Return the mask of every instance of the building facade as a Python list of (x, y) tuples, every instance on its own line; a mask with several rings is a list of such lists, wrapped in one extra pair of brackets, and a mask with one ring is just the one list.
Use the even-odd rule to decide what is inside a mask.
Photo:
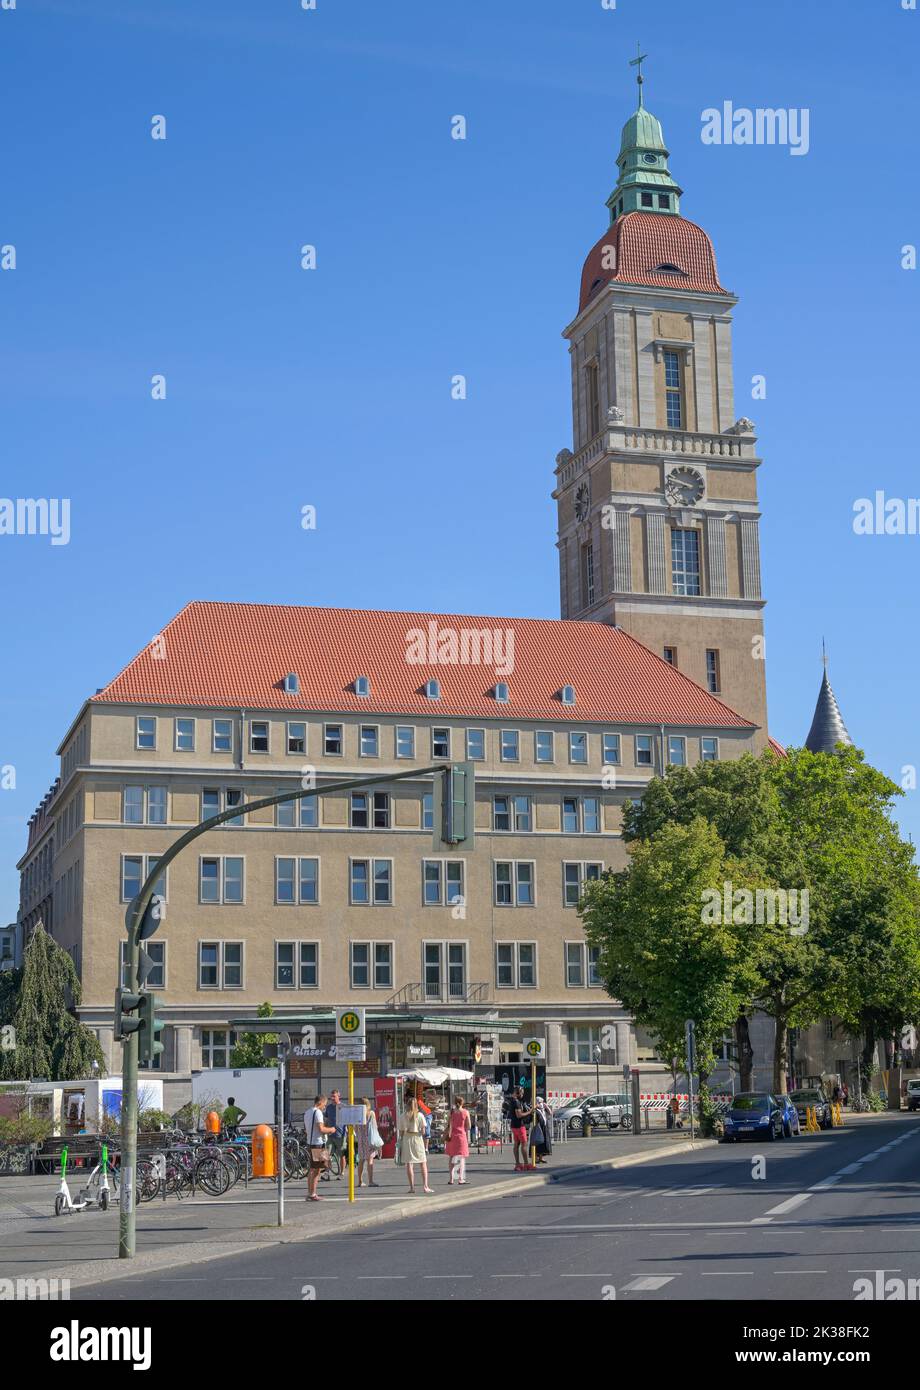
[[(192, 602), (111, 682), (87, 701), (61, 746), (62, 775), (48, 813), (54, 821), (54, 936), (74, 957), (83, 983), (82, 1019), (95, 1028), (114, 1069), (112, 1013), (127, 906), (158, 858), (182, 831), (218, 812), (285, 790), (317, 789), (305, 800), (247, 814), (206, 834), (170, 866), (160, 887), (167, 901), (166, 920), (148, 944), (166, 1026), (162, 1071), (179, 1079), (200, 1066), (228, 1064), (232, 1019), (251, 1016), (262, 1001), (293, 1017), (348, 1001), (386, 1015), (408, 1045), (400, 1015), (426, 1009), (442, 1022), (439, 1061), (460, 1063), (474, 1032), (494, 1062), (517, 1059), (523, 1035), (546, 1033), (553, 1084), (595, 1082), (597, 1063), (609, 1079), (624, 1062), (654, 1064), (654, 1049), (600, 986), (575, 907), (585, 880), (626, 862), (621, 835), (622, 806), (667, 765), (738, 756), (757, 743), (757, 728), (629, 636), (608, 624)], [(454, 856), (434, 853), (432, 778), (420, 769), (470, 759), (476, 771), (475, 839)], [(344, 779), (412, 771), (420, 775), (376, 790), (327, 793), (322, 789)]]

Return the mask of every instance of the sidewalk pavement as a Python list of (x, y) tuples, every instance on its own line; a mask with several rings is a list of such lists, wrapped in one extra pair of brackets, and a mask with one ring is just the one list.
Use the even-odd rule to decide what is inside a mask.
[[(593, 1171), (630, 1166), (683, 1152), (691, 1148), (687, 1129), (671, 1132), (617, 1133), (556, 1143), (548, 1164), (532, 1172), (514, 1173), (511, 1146), (472, 1153), (467, 1163), (467, 1186), (447, 1188), (447, 1156), (431, 1154), (429, 1172), (434, 1195), (423, 1195), (420, 1172), (416, 1169), (416, 1195), (409, 1196), (405, 1171), (386, 1159), (375, 1164), (376, 1188), (356, 1189), (355, 1201), (349, 1204), (347, 1177), (320, 1183), (321, 1203), (306, 1203), (306, 1179), (285, 1182), (285, 1227), (277, 1227), (277, 1186), (273, 1180), (252, 1180), (246, 1190), (240, 1184), (222, 1198), (166, 1199), (139, 1206), (137, 1214), (137, 1254), (132, 1262), (117, 1260), (118, 1205), (104, 1213), (94, 1209), (55, 1218), (52, 1211), (60, 1177), (0, 1178), (0, 1278), (37, 1277), (68, 1279), (73, 1288), (132, 1273), (194, 1263), (277, 1243), (331, 1236), (469, 1202), (514, 1195), (524, 1188), (575, 1179)], [(74, 1200), (82, 1179), (78, 1176), (68, 1180)], [(697, 1140), (697, 1148), (714, 1142)]]

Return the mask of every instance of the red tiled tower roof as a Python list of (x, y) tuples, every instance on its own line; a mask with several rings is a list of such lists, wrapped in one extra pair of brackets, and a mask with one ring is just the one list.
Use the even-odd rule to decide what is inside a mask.
[[(91, 702), (237, 709), (385, 713), (454, 718), (594, 721), (751, 729), (755, 726), (623, 631), (603, 623), (198, 601), (189, 603)], [(513, 634), (513, 668), (506, 673), (503, 663), (459, 664), (427, 659), (438, 651), (428, 646), (431, 632), (475, 633), (485, 631)], [(407, 660), (413, 632), (424, 634), (423, 661)], [(441, 698), (428, 700), (423, 689), (429, 677), (441, 682)], [(508, 682), (509, 703), (496, 702), (493, 692), (497, 679)], [(358, 675), (370, 678), (370, 696), (359, 697), (352, 688)], [(282, 683), (289, 672), (298, 675), (299, 693), (286, 694)], [(559, 692), (568, 683), (576, 688), (576, 704), (562, 704)]]
[[(696, 224), (678, 216), (631, 211), (616, 219), (590, 251), (583, 268), (578, 312), (608, 283), (617, 283), (665, 288), (674, 288), (724, 294), (728, 293), (719, 282), (713, 246), (708, 234)], [(669, 271), (660, 270), (661, 265), (675, 267)]]

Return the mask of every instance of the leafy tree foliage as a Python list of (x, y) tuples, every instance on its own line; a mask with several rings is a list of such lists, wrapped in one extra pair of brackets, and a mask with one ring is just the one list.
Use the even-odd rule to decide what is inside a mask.
[(18, 970), (3, 975), (4, 986), (0, 994), (0, 1024), (11, 1024), (15, 1032), (15, 1049), (0, 1053), (0, 1077), (11, 1079), (77, 1080), (93, 1076), (93, 1062), (104, 1069), (104, 1056), (95, 1034), (78, 1020), (74, 1011), (81, 1002), (82, 990), (72, 959), (53, 939), (39, 921), (23, 954), (23, 964)]

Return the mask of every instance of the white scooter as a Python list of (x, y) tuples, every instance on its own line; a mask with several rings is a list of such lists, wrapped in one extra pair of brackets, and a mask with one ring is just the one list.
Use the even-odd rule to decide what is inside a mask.
[[(54, 1211), (56, 1216), (78, 1212), (95, 1207), (103, 1211), (108, 1209), (113, 1187), (117, 1190), (117, 1177), (114, 1170), (109, 1167), (107, 1145), (103, 1144), (100, 1163), (95, 1166), (84, 1185), (80, 1190), (76, 1203), (72, 1198), (66, 1178), (67, 1148), (62, 1149), (61, 1160), (61, 1186), (55, 1198)], [(109, 1183), (109, 1174), (110, 1170), (112, 1175), (112, 1188)]]

